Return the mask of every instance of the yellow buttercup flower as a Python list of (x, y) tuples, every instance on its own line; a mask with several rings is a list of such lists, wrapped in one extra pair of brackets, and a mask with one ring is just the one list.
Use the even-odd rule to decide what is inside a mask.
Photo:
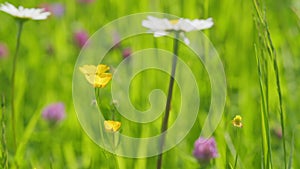
[(242, 117), (240, 115), (236, 115), (232, 121), (233, 126), (241, 128), (243, 126), (242, 121)]
[(93, 83), (94, 87), (100, 88), (103, 88), (108, 84), (112, 77), (112, 74), (110, 73), (103, 73), (99, 75), (97, 75), (95, 76), (94, 85)]
[(81, 67), (79, 67), (80, 71), (85, 75), (85, 77), (89, 83), (93, 85), (96, 88), (103, 88), (108, 84), (112, 77), (112, 74), (110, 73), (104, 73), (109, 70), (109, 66), (102, 64), (97, 65), (99, 66), (89, 65), (85, 65)]
[(96, 69), (96, 74), (100, 75), (100, 74), (104, 73), (110, 69), (109, 66), (103, 64), (99, 64)]
[(94, 79), (97, 69), (97, 67), (93, 65), (83, 65), (85, 66), (79, 67), (79, 69), (85, 76), (88, 82), (92, 84), (94, 83)]
[(119, 130), (121, 126), (121, 122), (117, 121), (108, 120), (104, 121), (104, 126), (106, 131), (113, 132), (115, 132)]

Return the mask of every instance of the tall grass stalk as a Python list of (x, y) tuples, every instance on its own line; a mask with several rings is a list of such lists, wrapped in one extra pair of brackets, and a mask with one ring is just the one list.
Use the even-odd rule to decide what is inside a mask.
[(276, 51), (273, 44), (270, 34), (267, 22), (265, 21), (265, 29), (267, 36), (266, 34), (267, 40), (266, 38), (267, 43), (267, 47), (269, 55), (270, 55), (274, 70), (276, 79), (276, 85), (279, 102), (279, 106), (280, 110), (279, 112), (280, 116), (280, 120), (282, 133), (282, 140), (283, 148), (284, 154), (283, 152), (284, 158), (284, 163), (285, 167), (284, 168), (286, 169), (287, 165), (287, 161), (286, 159), (287, 155), (286, 148), (285, 133), (284, 114), (283, 106), (282, 93), (280, 78), (280, 76)]
[(296, 131), (300, 129), (300, 125), (298, 125), (294, 128), (293, 133), (291, 146), (290, 157), (289, 158), (288, 169), (292, 169), (293, 160), (293, 156), (295, 147), (295, 139)]
[[(258, 52), (256, 46), (254, 46), (255, 50), (256, 58), (257, 62), (257, 66), (259, 78), (259, 83), (261, 95), (261, 101), (262, 105), (261, 112), (261, 119), (262, 135), (263, 155), (264, 167), (267, 168), (272, 168), (272, 157), (271, 146), (270, 133), (268, 115), (268, 106), (267, 99), (265, 99), (269, 96), (265, 94), (266, 87), (267, 89), (268, 87), (268, 80), (264, 80), (264, 76), (268, 76), (267, 75), (265, 70), (263, 75), (262, 69), (263, 65), (262, 66), (261, 61), (258, 55)], [(267, 156), (267, 159), (265, 159), (265, 156)]]
[(19, 168), (19, 165), (24, 165), (24, 160), (26, 152), (26, 149), (31, 138), (33, 133), (34, 133), (35, 129), (36, 126), (40, 119), (41, 113), (40, 115), (40, 111), (36, 111), (38, 110), (37, 108), (33, 110), (34, 113), (31, 118), (25, 129), (21, 138), (22, 142), (20, 142), (19, 146), (18, 146), (14, 157), (15, 163), (14, 169), (15, 168)]
[(270, 33), (269, 29), (268, 24), (265, 17), (263, 17), (262, 12), (257, 1), (258, 0), (253, 0), (255, 8), (259, 21), (259, 22), (262, 26), (262, 36), (265, 46), (270, 58), (270, 62), (273, 66), (273, 69), (275, 74), (276, 82), (276, 86), (279, 103), (279, 111), (280, 119), (282, 134), (283, 153), (284, 163), (284, 168), (286, 169), (287, 167), (287, 162), (286, 158), (287, 154), (286, 149), (285, 127), (284, 120), (284, 112), (283, 108), (282, 91), (281, 87), (280, 76), (276, 51), (273, 44)]

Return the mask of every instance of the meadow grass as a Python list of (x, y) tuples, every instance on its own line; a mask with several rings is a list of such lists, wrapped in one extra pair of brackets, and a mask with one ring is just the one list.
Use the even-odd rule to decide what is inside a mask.
[[(43, 2), (59, 2), (65, 5), (65, 14), (60, 17), (53, 17), (40, 22), (29, 21), (24, 24), (15, 78), (15, 114), (15, 120), (17, 150), (15, 149), (11, 117), (11, 75), (16, 42), (17, 26), (14, 19), (5, 13), (0, 12), (0, 42), (8, 44), (9, 54), (8, 58), (0, 58), (1, 129), (1, 168), (137, 168), (156, 168), (157, 156), (145, 158), (129, 158), (116, 156), (102, 149), (90, 139), (79, 123), (72, 100), (72, 80), (74, 68), (80, 49), (74, 42), (73, 31), (83, 28), (91, 35), (104, 25), (120, 17), (139, 12), (162, 12), (193, 19), (212, 17), (215, 23), (212, 29), (203, 31), (210, 40), (218, 52), (225, 69), (227, 88), (226, 104), (222, 119), (213, 135), (216, 140), (219, 157), (211, 161), (211, 168), (265, 168), (299, 168), (299, 129), (299, 81), (300, 62), (299, 58), (300, 18), (295, 11), (300, 11), (300, 5), (295, 5), (297, 1), (287, 0), (244, 1), (238, 0), (207, 0), (201, 1), (195, 0), (185, 1), (181, 0), (145, 1), (130, 0), (126, 1), (97, 0), (90, 4), (81, 4), (75, 1), (47, 1)], [(175, 147), (163, 154), (162, 168), (199, 168), (199, 164), (192, 154), (195, 141), (199, 136), (209, 109), (211, 96), (210, 80), (204, 65), (184, 44), (180, 42), (179, 56), (191, 69), (197, 78), (201, 102), (196, 122), (186, 137)], [(156, 87), (167, 93), (169, 76), (158, 71), (148, 70), (137, 75), (130, 86), (130, 98), (133, 105), (140, 110), (149, 109), (148, 95)], [(115, 111), (115, 118), (122, 121), (121, 133), (134, 137), (146, 137), (160, 134), (162, 117), (148, 124), (133, 123)], [(122, 43), (122, 47), (130, 47), (133, 52), (152, 47), (156, 47), (172, 52), (172, 39), (167, 37), (155, 38), (151, 35), (143, 35), (125, 39)], [(61, 101), (66, 105), (66, 119), (53, 126), (49, 125), (41, 116), (42, 109), (49, 103)], [(107, 119), (111, 111), (110, 85), (100, 91), (102, 109)], [(180, 89), (175, 82), (172, 103), (172, 110), (169, 124), (173, 123), (178, 115), (175, 111), (180, 109)], [(123, 59), (121, 51), (112, 49), (104, 62), (115, 68)], [(42, 2), (34, 0), (9, 1), (16, 5), (22, 5), (26, 7), (36, 7)], [(237, 131), (232, 125), (231, 121), (236, 114), (243, 116), (243, 127)], [(141, 152), (144, 145), (137, 145)], [(179, 72), (178, 76), (185, 76)], [(141, 26), (140, 22), (135, 26)]]

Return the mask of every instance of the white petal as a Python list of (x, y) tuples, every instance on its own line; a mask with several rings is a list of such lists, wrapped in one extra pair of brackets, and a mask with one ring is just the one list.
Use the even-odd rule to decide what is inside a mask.
[(156, 27), (153, 22), (152, 22), (148, 20), (143, 20), (142, 22), (142, 26), (146, 27), (147, 28), (152, 30), (156, 28)]
[(172, 29), (172, 25), (169, 21), (168, 19), (164, 18), (162, 19), (151, 16), (146, 17), (148, 18), (147, 20), (143, 20), (142, 22), (142, 26), (143, 26), (155, 32), (156, 31), (164, 31)]
[(191, 20), (187, 19), (183, 19), (177, 24), (179, 24), (180, 30), (184, 31), (185, 32), (189, 32), (195, 30), (197, 30), (195, 26), (193, 24)]
[(184, 37), (184, 43), (187, 45), (191, 44), (190, 43), (189, 39), (186, 37)]
[(197, 29), (198, 30), (208, 29), (208, 28), (212, 27), (214, 23), (213, 22), (212, 18), (209, 18), (205, 20), (200, 20), (196, 19), (192, 21), (193, 27), (194, 25)]
[(50, 14), (50, 12), (44, 12), (44, 9), (36, 8), (25, 8), (22, 6), (20, 6), (17, 8), (11, 4), (6, 2), (7, 3), (1, 4), (0, 5), (0, 10), (9, 14), (16, 17), (21, 18), (31, 19), (35, 20), (39, 20), (46, 19)]
[(189, 39), (187, 38), (183, 32), (181, 32), (180, 35), (183, 39), (184, 43), (187, 45), (191, 44), (190, 43)]
[(155, 32), (154, 33), (154, 37), (159, 37), (168, 35), (170, 33), (163, 31), (157, 31)]
[[(168, 32), (173, 31), (187, 32), (206, 29), (212, 27), (214, 23), (213, 22), (212, 18), (209, 18), (205, 20), (200, 20), (196, 19), (192, 21), (188, 19), (185, 19), (181, 18), (176, 22), (172, 22), (172, 21), (165, 18), (157, 18), (152, 16), (148, 16), (147, 19), (142, 21), (142, 25), (150, 30), (150, 32), (153, 32), (155, 37), (164, 36), (168, 34)], [(186, 44), (190, 44), (188, 38), (185, 37), (183, 38)]]

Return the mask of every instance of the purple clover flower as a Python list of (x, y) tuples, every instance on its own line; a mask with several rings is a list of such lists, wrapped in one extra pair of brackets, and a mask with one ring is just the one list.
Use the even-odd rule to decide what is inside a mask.
[(8, 50), (6, 45), (2, 43), (0, 43), (0, 58), (4, 58), (8, 56)]
[(65, 11), (65, 9), (63, 5), (59, 3), (55, 3), (51, 5), (51, 11), (50, 12), (54, 15), (59, 17), (63, 15), (64, 15)]
[(63, 120), (65, 117), (65, 107), (63, 103), (61, 102), (57, 102), (59, 103), (55, 103), (51, 104), (44, 108), (43, 112), (42, 113), (42, 117), (46, 120), (51, 122), (55, 122), (53, 123)]
[(113, 48), (116, 48), (114, 49), (119, 48), (121, 47), (121, 43), (120, 34), (119, 36), (118, 32), (114, 31), (116, 32), (113, 32), (113, 37), (112, 35), (113, 39), (112, 38), (113, 42), (113, 46), (114, 44)]
[(84, 30), (82, 28), (81, 30), (75, 31), (74, 36), (75, 43), (80, 47), (82, 48), (85, 44), (87, 41), (89, 37), (88, 33)]
[(215, 140), (214, 138), (210, 138), (206, 139), (207, 138), (199, 137), (194, 144), (194, 149), (193, 154), (196, 159), (201, 163), (206, 163), (210, 161), (212, 159), (218, 157), (218, 154)]
[(281, 139), (283, 135), (282, 132), (281, 128), (277, 127), (278, 128), (273, 128), (272, 130), (274, 135), (279, 139)]
[(94, 2), (94, 0), (78, 0), (79, 3), (83, 3), (88, 4)]
[(124, 50), (123, 48), (122, 54), (123, 58), (127, 58), (127, 57), (131, 56), (132, 52), (131, 48), (125, 48)]
[(63, 4), (59, 3), (51, 3), (53, 4), (43, 3), (45, 4), (41, 4), (40, 7), (45, 9), (45, 11), (51, 12), (51, 14), (57, 17), (59, 17), (63, 16), (65, 12), (65, 8)]

